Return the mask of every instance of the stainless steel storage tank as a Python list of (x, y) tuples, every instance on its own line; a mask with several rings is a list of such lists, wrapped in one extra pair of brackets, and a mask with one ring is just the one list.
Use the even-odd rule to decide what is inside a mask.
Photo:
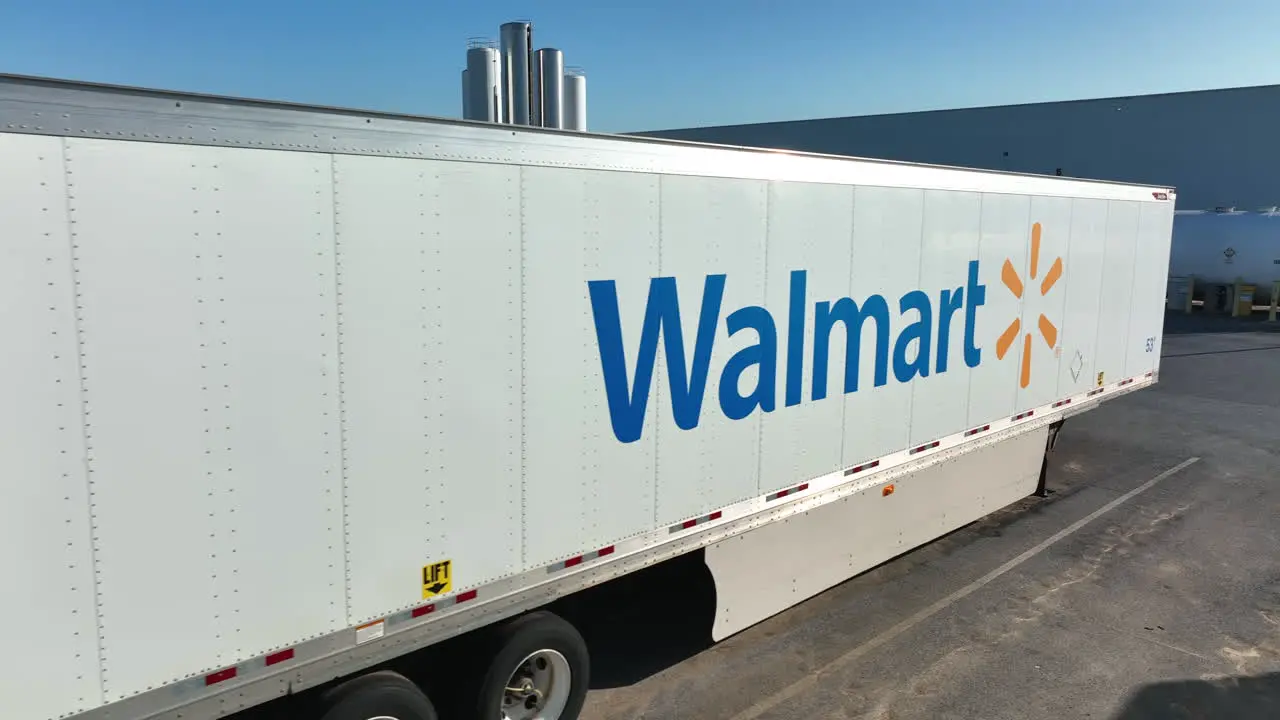
[(468, 70), (464, 68), (461, 72), (462, 92), (462, 111), (464, 119), (473, 119), (471, 114), (470, 103), (470, 94), (471, 94)]
[(504, 114), (502, 104), (500, 55), (498, 49), (491, 42), (483, 40), (471, 40), (467, 53), (467, 75), (469, 87), (468, 97), (464, 107), (468, 119), (492, 122), (503, 122)]
[(501, 76), (502, 97), (504, 105), (503, 115), (510, 124), (530, 125), (531, 84), (530, 79), (530, 68), (532, 48), (531, 23), (522, 21), (505, 23), (500, 27)]
[(531, 58), (531, 64), (530, 68), (531, 82), (530, 125), (539, 127), (542, 126), (542, 99), (541, 94), (542, 88), (541, 71), (537, 53), (535, 52)]
[(569, 67), (564, 70), (564, 129), (583, 131), (587, 130), (586, 78), (581, 68)]
[(534, 56), (535, 99), (532, 115), (533, 124), (544, 127), (560, 129), (564, 127), (564, 71), (563, 54), (560, 50), (552, 48), (538, 49)]

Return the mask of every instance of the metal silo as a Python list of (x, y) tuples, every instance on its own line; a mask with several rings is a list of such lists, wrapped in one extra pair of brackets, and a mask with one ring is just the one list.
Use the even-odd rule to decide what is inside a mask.
[(531, 59), (530, 71), (531, 79), (531, 96), (529, 124), (533, 126), (542, 126), (541, 108), (542, 104), (541, 93), (541, 82), (539, 65), (536, 52)]
[(545, 48), (537, 51), (534, 56), (535, 100), (532, 117), (536, 119), (534, 124), (550, 128), (562, 128), (564, 119), (564, 71), (563, 54), (559, 49)]
[(470, 98), (471, 92), (470, 87), (468, 70), (464, 68), (461, 72), (462, 88), (462, 115), (464, 119), (473, 119), (470, 108)]
[(531, 84), (530, 125), (542, 127), (542, 90), (541, 69), (538, 54), (535, 52), (531, 59), (530, 71), (531, 75)]
[(502, 114), (506, 122), (522, 125), (530, 124), (531, 85), (530, 80), (530, 69), (532, 45), (531, 22), (510, 22), (502, 25), (500, 29), (501, 77), (501, 93), (504, 109)]
[(587, 131), (586, 118), (587, 107), (586, 102), (586, 80), (585, 75), (581, 68), (571, 67), (565, 69), (564, 78), (564, 122), (563, 127), (570, 130)]
[(484, 40), (471, 40), (469, 44), (467, 55), (467, 72), (469, 88), (468, 98), (465, 107), (470, 119), (491, 122), (503, 122), (504, 115), (501, 100), (501, 69), (499, 52), (492, 42)]

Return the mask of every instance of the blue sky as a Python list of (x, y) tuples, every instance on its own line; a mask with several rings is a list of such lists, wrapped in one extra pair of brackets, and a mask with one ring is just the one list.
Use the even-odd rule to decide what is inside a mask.
[(460, 116), (460, 79), (467, 37), (496, 36), (499, 23), (516, 17), (533, 20), (535, 47), (557, 47), (587, 72), (591, 130), (623, 131), (1038, 101), (1280, 82), (1280, 2), (1268, 1), (1147, 0), (755, 0), (543, 1), (314, 0), (0, 0), (0, 72), (36, 75), (443, 116)]

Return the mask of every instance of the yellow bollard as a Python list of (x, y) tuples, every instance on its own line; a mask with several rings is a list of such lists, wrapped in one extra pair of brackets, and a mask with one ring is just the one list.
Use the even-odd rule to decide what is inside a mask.
[(1240, 284), (1238, 281), (1236, 295), (1236, 307), (1238, 316), (1243, 317), (1249, 317), (1252, 315), (1256, 290), (1256, 285), (1246, 284)]

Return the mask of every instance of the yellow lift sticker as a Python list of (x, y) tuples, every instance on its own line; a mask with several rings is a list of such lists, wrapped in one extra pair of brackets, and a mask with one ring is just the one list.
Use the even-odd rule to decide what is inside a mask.
[(1096, 383), (1097, 387), (1102, 387), (1104, 384), (1104, 372), (1099, 372), (1097, 375), (1097, 379)]
[(452, 587), (451, 572), (451, 560), (445, 560), (426, 565), (422, 569), (422, 599), (430, 599), (450, 592)]

